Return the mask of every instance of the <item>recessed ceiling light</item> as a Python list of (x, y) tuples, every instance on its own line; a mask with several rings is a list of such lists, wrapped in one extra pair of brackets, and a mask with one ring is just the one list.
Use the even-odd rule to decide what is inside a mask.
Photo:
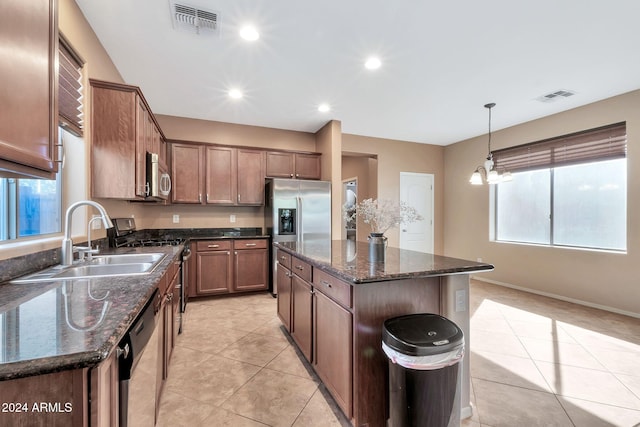
[(236, 89), (230, 89), (228, 93), (229, 97), (233, 98), (234, 99), (239, 99), (243, 97), (243, 93), (240, 90)]
[(371, 57), (367, 59), (365, 63), (365, 67), (370, 70), (374, 70), (380, 68), (381, 64), (381, 62), (379, 58), (375, 57)]
[(324, 103), (318, 106), (318, 111), (323, 113), (326, 112), (330, 111), (330, 106), (328, 104)]
[(254, 41), (258, 39), (259, 39), (259, 34), (257, 30), (254, 26), (250, 25), (245, 25), (247, 26), (242, 27), (240, 31), (240, 36), (244, 39), (248, 41)]

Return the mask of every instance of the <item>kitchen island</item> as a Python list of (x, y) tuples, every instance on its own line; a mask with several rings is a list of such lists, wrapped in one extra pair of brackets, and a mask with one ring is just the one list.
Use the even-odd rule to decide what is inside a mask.
[[(274, 243), (277, 260), (278, 314), (285, 327), (347, 417), (354, 426), (385, 427), (388, 414), (387, 403), (387, 359), (381, 348), (383, 321), (389, 318), (412, 313), (437, 313), (455, 322), (464, 331), (466, 348), (469, 349), (469, 274), (493, 270), (493, 265), (459, 259), (392, 248), (387, 248), (384, 262), (369, 262), (367, 243), (348, 241), (306, 241), (301, 243), (291, 242)], [(469, 358), (465, 356), (461, 371), (461, 419), (471, 416)]]

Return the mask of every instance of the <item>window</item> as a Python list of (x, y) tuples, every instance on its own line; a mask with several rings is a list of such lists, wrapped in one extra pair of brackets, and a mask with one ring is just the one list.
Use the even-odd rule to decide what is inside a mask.
[(623, 123), (494, 152), (497, 166), (512, 171), (513, 181), (498, 185), (494, 191), (495, 215), (495, 240), (503, 241), (621, 251), (626, 251), (626, 198), (627, 192), (626, 127)]

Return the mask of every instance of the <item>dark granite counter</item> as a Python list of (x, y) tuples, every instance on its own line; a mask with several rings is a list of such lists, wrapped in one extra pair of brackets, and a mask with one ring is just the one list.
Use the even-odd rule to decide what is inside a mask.
[(65, 370), (96, 366), (107, 357), (121, 339), (156, 288), (161, 278), (175, 257), (180, 255), (183, 245), (175, 246), (117, 249), (111, 253), (138, 253), (161, 252), (167, 255), (150, 274), (79, 280), (64, 280), (35, 283), (18, 284), (6, 283), (0, 284), (0, 340), (3, 346), (0, 355), (0, 380), (4, 380)]
[(312, 240), (299, 244), (295, 242), (275, 242), (274, 247), (297, 256), (310, 263), (315, 267), (355, 284), (414, 278), (418, 278), (468, 273), (493, 270), (494, 266), (489, 264), (389, 247), (386, 250), (386, 257), (384, 262), (370, 263), (368, 257), (368, 244), (364, 242), (344, 241), (324, 241)]

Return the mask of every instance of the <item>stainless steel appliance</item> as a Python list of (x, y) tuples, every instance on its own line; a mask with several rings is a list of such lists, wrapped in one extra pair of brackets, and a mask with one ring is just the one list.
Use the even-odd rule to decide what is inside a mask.
[(155, 410), (158, 366), (160, 362), (158, 349), (160, 336), (160, 329), (156, 327), (161, 305), (161, 297), (157, 289), (116, 349), (119, 359), (119, 423), (120, 427), (137, 426), (155, 426)]
[[(278, 242), (295, 241), (301, 243), (310, 240), (331, 240), (331, 183), (326, 181), (286, 179), (267, 179), (265, 187), (265, 224), (268, 234), (272, 236), (272, 242)], [(271, 250), (271, 264), (272, 273), (271, 290), (273, 294), (277, 295), (277, 289), (275, 277), (277, 276), (277, 263)]]
[[(143, 231), (137, 231), (134, 218), (112, 218), (113, 228), (107, 230), (107, 235), (109, 242), (109, 246), (113, 248), (132, 247), (163, 246), (176, 246), (185, 243), (185, 239), (167, 234), (153, 234)], [(178, 313), (179, 317), (177, 321), (179, 327), (178, 331), (182, 334), (183, 319), (183, 315), (186, 310), (188, 291), (188, 282), (185, 272), (185, 263), (191, 255), (191, 251), (188, 244), (185, 244), (184, 248), (181, 254), (180, 275), (179, 293), (180, 297), (180, 309)]]
[(160, 161), (159, 154), (146, 152), (146, 186), (145, 191), (147, 198), (166, 200), (170, 194), (171, 188), (171, 179), (166, 164)]

